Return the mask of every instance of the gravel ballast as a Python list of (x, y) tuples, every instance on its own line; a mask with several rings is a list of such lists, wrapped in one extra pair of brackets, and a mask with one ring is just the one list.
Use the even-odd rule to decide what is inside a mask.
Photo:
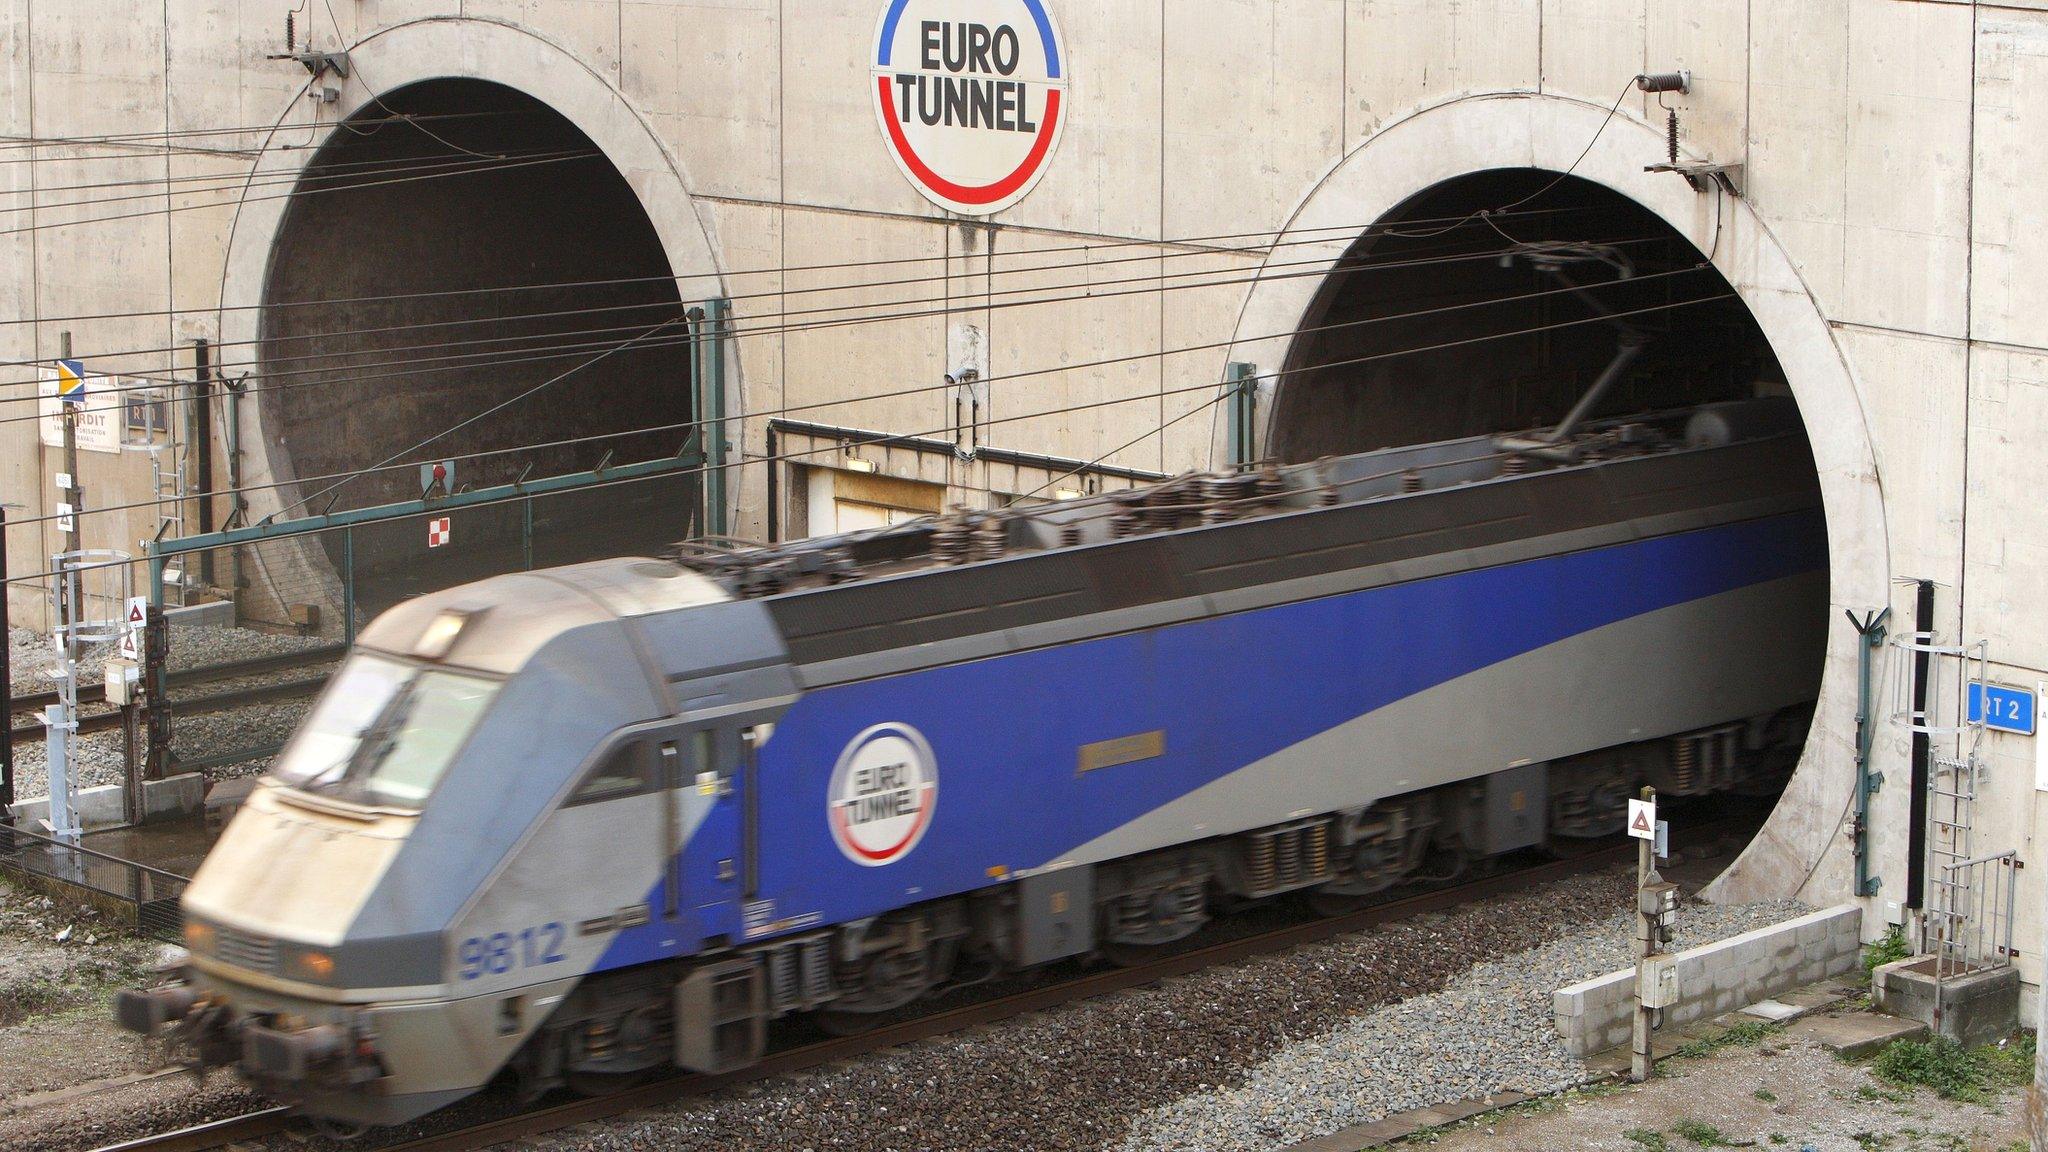
[(1478, 960), (1508, 954), (1582, 931), (1630, 906), (1633, 868), (1620, 868), (1550, 884), (1273, 955), (863, 1058), (848, 1065), (785, 1077), (639, 1116), (595, 1125), (553, 1138), (557, 1146), (611, 1152), (645, 1149), (935, 1150), (1004, 1148), (1025, 1152), (1096, 1149), (1118, 1142), (1145, 1111), (1234, 1082), (1280, 1050), (1330, 1031), (1357, 1014), (1442, 988)]
[[(1259, 1064), (1238, 1085), (1193, 1095), (1145, 1113), (1117, 1152), (1199, 1149), (1211, 1152), (1273, 1148), (1407, 1110), (1513, 1090), (1534, 1095), (1559, 1091), (1590, 1079), (1582, 1063), (1568, 1052), (1552, 1024), (1552, 992), (1559, 987), (1630, 966), (1633, 916), (1624, 913), (1584, 931), (1496, 961), (1480, 963), (1442, 989), (1343, 1022), (1327, 1033), (1289, 1044)], [(1788, 919), (1810, 910), (1794, 901), (1734, 906), (1691, 905), (1680, 915), (1676, 949), (1688, 948)]]
[[(182, 754), (193, 757), (280, 744), (297, 728), (311, 702), (311, 696), (291, 700), (252, 704), (222, 712), (174, 718), (176, 744)], [(175, 671), (296, 652), (329, 644), (329, 640), (205, 626), (179, 626), (172, 630), (168, 666)], [(118, 730), (82, 734), (73, 744), (79, 788), (121, 783), (123, 775), (123, 735)], [(56, 665), (55, 653), (48, 638), (24, 629), (9, 629), (15, 693), (47, 690), (54, 685), (41, 672)], [(16, 748), (16, 795), (25, 800), (48, 796), (46, 750), (43, 741), (19, 743)], [(188, 692), (205, 693), (304, 679), (313, 673), (305, 669), (286, 669), (193, 688)], [(102, 681), (108, 648), (101, 645), (82, 655), (79, 666), (80, 684)], [(257, 775), (271, 763), (267, 757), (212, 769), (214, 780)]]

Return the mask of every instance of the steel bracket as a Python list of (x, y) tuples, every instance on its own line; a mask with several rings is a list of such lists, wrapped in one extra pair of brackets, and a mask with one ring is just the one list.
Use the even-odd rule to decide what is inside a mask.
[(1880, 791), (1884, 783), (1885, 777), (1881, 772), (1870, 772), (1867, 776), (1867, 793), (1874, 796)]
[(307, 69), (313, 78), (317, 79), (330, 71), (342, 79), (349, 79), (351, 72), (350, 56), (346, 51), (334, 52), (306, 51), (270, 55), (267, 59), (280, 60), (295, 60)]
[(1858, 894), (1864, 897), (1875, 896), (1880, 889), (1882, 882), (1881, 878), (1876, 876), (1870, 876), (1863, 881), (1862, 889)]
[(1659, 163), (1644, 167), (1645, 172), (1674, 172), (1682, 176), (1696, 193), (1705, 193), (1717, 186), (1731, 195), (1741, 197), (1739, 185), (1743, 166), (1739, 163), (1727, 164), (1705, 163)]

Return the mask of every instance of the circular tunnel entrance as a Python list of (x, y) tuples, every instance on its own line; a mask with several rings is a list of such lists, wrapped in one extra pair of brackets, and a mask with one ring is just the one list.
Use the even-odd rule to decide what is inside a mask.
[[(375, 99), (337, 129), (306, 165), (280, 225), (264, 285), (257, 387), (262, 426), (278, 479), (297, 479), (298, 515), (415, 499), (423, 493), (418, 464), (490, 452), (454, 463), (453, 488), (460, 491), (673, 455), (684, 441), (692, 405), (683, 306), (662, 244), (631, 186), (587, 136), (550, 107), (509, 87), (478, 80), (443, 79), (409, 85)], [(685, 476), (554, 495), (534, 501), (451, 511), (453, 546), (432, 548), (418, 519), (357, 527), (348, 546), (358, 608), (369, 614), (407, 595), (510, 569), (659, 549), (693, 531), (696, 483)], [(338, 532), (320, 538), (338, 574), (346, 561)], [(394, 456), (405, 466), (348, 476)]]
[[(1268, 451), (1288, 462), (1488, 435), (1541, 439), (1579, 409), (1580, 426), (1764, 397), (1790, 424), (1799, 484), (1819, 485), (1780, 361), (1742, 300), (1701, 251), (1657, 215), (1604, 185), (1550, 171), (1524, 168), (1482, 171), (1438, 183), (1403, 201), (1359, 236), (1313, 299), (1289, 348), (1271, 410)], [(1682, 882), (1695, 889), (1713, 878), (1761, 826), (1798, 762), (1821, 684), (1827, 618), (1825, 526), (1816, 510), (1796, 529), (1819, 567), (1789, 611), (1799, 638), (1773, 650), (1791, 686), (1765, 715), (1728, 715), (1711, 730), (1646, 731), (1606, 752), (1550, 767), (1553, 804), (1561, 787), (1605, 811), (1642, 781), (1664, 788), (1700, 779), (1705, 758), (1738, 753), (1753, 757), (1733, 787), (1699, 789), (1679, 810), (1724, 829), (1695, 851)], [(1658, 663), (1700, 660), (1697, 682), (1702, 693), (1745, 676), (1742, 649), (1715, 642), (1716, 620), (1706, 615), (1670, 646), (1636, 653), (1646, 684)], [(1592, 715), (1613, 702), (1560, 698), (1543, 706)]]

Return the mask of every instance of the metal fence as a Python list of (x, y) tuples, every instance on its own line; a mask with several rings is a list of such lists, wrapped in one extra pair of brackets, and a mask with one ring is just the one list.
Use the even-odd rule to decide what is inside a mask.
[(177, 901), (189, 882), (188, 877), (17, 828), (0, 830), (0, 869), (42, 890), (68, 895), (125, 917), (141, 934), (170, 942), (180, 942), (183, 922)]
[(701, 456), (692, 450), (646, 462), (284, 521), (274, 521), (154, 544), (149, 553), (151, 603), (180, 605), (177, 624), (164, 630), (164, 705), (156, 736), (168, 743), (165, 771), (206, 770), (218, 779), (256, 775), (282, 746), (327, 678), (368, 620), (405, 599), (502, 573), (616, 555), (657, 554), (702, 531)]
[(1934, 954), (1934, 976), (1938, 982), (2011, 963), (2018, 859), (2015, 851), (1944, 864), (1942, 880), (1945, 890), (1954, 894), (1953, 907), (1931, 910), (1928, 917), (1929, 950)]

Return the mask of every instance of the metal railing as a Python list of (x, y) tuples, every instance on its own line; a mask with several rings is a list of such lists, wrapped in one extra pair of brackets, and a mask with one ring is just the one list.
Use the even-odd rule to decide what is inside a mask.
[(0, 828), (0, 868), (34, 884), (64, 890), (97, 906), (116, 905), (129, 917), (139, 934), (170, 942), (182, 940), (182, 915), (178, 901), (189, 882), (189, 877), (18, 828)]
[(2014, 954), (2012, 946), (2018, 861), (2014, 850), (1943, 865), (1943, 889), (1956, 895), (1956, 906), (1927, 914), (1928, 949), (1934, 955), (1934, 976), (1938, 982), (2010, 964)]

